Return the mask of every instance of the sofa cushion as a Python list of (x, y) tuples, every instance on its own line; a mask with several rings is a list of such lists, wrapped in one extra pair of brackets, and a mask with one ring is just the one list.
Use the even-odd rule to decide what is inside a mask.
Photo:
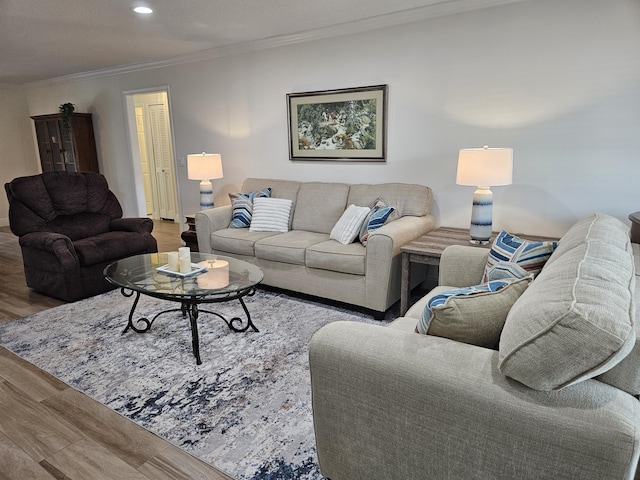
[(279, 234), (275, 232), (253, 232), (248, 229), (227, 228), (213, 232), (211, 236), (211, 245), (214, 252), (220, 251), (230, 253), (255, 257), (255, 242), (270, 236)]
[(554, 255), (549, 260), (550, 264), (556, 259), (561, 257), (563, 253), (570, 250), (583, 242), (587, 239), (591, 241), (599, 241), (614, 245), (622, 249), (626, 249), (629, 242), (629, 227), (618, 219), (605, 214), (595, 213), (576, 222), (562, 237), (557, 247)]
[(507, 315), (512, 306), (530, 284), (531, 276), (521, 279), (509, 279), (497, 280), (475, 286), (453, 289), (431, 297), (427, 303), (423, 313), (416, 326), (416, 332), (449, 338), (461, 342), (489, 348), (496, 348)]
[(289, 220), (292, 204), (292, 200), (288, 199), (274, 198), (254, 198), (254, 211), (250, 227), (250, 231), (276, 232), (287, 232), (289, 229)]
[(255, 243), (255, 256), (260, 259), (278, 262), (301, 265), (305, 265), (305, 251), (309, 246), (329, 240), (328, 235), (319, 233), (308, 232), (297, 230), (293, 230), (286, 233), (281, 233), (263, 239)]
[(631, 243), (632, 252), (635, 265), (635, 273), (636, 283), (634, 292), (635, 306), (635, 316), (636, 342), (630, 354), (625, 357), (621, 362), (606, 372), (595, 378), (600, 381), (609, 384), (630, 394), (636, 396), (640, 395), (640, 341), (638, 341), (638, 330), (640, 326), (637, 321), (640, 317), (640, 284), (637, 279), (640, 274), (640, 244), (635, 243)]
[(372, 232), (381, 227), (388, 221), (389, 221), (393, 218), (398, 216), (395, 208), (387, 204), (382, 198), (378, 198), (371, 207), (370, 212), (359, 233), (359, 239), (363, 246), (366, 246), (369, 237)]
[(525, 240), (520, 238), (505, 231), (501, 231), (496, 238), (490, 250), (484, 275), (483, 282), (489, 281), (489, 273), (498, 262), (511, 262), (515, 263), (531, 274), (537, 275), (541, 270), (559, 243), (555, 241), (546, 241), (542, 242)]
[(231, 201), (233, 209), (232, 219), (229, 227), (234, 228), (246, 228), (250, 226), (252, 220), (254, 199), (258, 197), (271, 197), (271, 188), (267, 188), (247, 193), (229, 193), (229, 197)]
[(335, 240), (344, 245), (352, 243), (358, 235), (363, 224), (371, 212), (371, 208), (358, 206), (351, 204), (344, 212), (338, 221), (334, 226), (330, 233), (330, 239)]
[(293, 217), (292, 229), (312, 232), (329, 234), (336, 223), (347, 207), (347, 198), (349, 191), (349, 185), (340, 183), (309, 182), (301, 184), (298, 193), (297, 202)]
[(390, 205), (394, 206), (399, 216), (423, 216), (429, 213), (432, 202), (432, 192), (430, 188), (424, 185), (397, 183), (385, 183), (383, 184), (357, 184), (351, 185), (347, 202), (348, 204), (365, 205), (372, 205), (379, 198), (383, 198)]
[(509, 312), (500, 340), (499, 367), (504, 374), (536, 390), (552, 390), (561, 388), (605, 372), (621, 361), (634, 348), (635, 336), (633, 290), (635, 286), (633, 257), (630, 251), (617, 246), (615, 240), (610, 243), (597, 240), (590, 241), (588, 235), (586, 240), (568, 251), (564, 252), (547, 265)]
[(327, 270), (356, 275), (365, 275), (365, 248), (358, 242), (343, 245), (335, 241), (326, 241), (308, 247), (306, 251), (306, 258), (305, 263), (307, 267)]

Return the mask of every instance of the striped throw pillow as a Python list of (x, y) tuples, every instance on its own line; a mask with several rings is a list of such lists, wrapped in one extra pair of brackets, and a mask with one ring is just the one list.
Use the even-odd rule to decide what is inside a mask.
[(369, 207), (362, 207), (351, 204), (345, 211), (333, 228), (330, 233), (330, 238), (337, 241), (342, 244), (350, 244), (357, 238), (362, 226), (370, 212)]
[(490, 250), (484, 274), (483, 281), (486, 282), (490, 280), (490, 275), (499, 262), (510, 262), (516, 264), (534, 277), (540, 272), (559, 243), (556, 241), (530, 241), (522, 239), (505, 231), (501, 231), (495, 240)]
[(395, 208), (386, 204), (382, 198), (378, 198), (372, 207), (369, 216), (363, 224), (359, 234), (359, 239), (363, 246), (366, 246), (369, 237), (372, 232), (385, 224), (395, 212)]
[(289, 218), (293, 200), (280, 198), (267, 198), (259, 197), (254, 199), (254, 208), (252, 220), (249, 229), (250, 231), (273, 232), (287, 232), (289, 229)]
[(252, 219), (254, 199), (256, 198), (271, 197), (271, 188), (266, 188), (264, 189), (248, 193), (230, 193), (229, 197), (232, 203), (233, 210), (232, 219), (229, 228), (246, 228), (250, 226)]

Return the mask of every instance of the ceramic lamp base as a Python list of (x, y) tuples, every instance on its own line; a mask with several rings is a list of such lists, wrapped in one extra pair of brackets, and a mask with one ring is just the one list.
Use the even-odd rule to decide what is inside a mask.
[(490, 241), (492, 233), (492, 211), (493, 195), (491, 191), (488, 187), (478, 187), (473, 196), (473, 202), (470, 229), (470, 243), (477, 244), (486, 244)]
[(202, 210), (206, 209), (213, 208), (214, 204), (213, 195), (213, 190), (211, 181), (207, 180), (202, 180), (200, 183), (200, 209)]

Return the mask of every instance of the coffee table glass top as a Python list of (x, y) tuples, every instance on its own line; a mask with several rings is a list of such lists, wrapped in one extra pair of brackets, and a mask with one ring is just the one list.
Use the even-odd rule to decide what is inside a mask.
[(191, 252), (191, 263), (204, 270), (187, 276), (182, 276), (178, 273), (167, 272), (168, 256), (167, 252), (161, 253), (143, 254), (130, 257), (114, 262), (107, 266), (104, 271), (105, 278), (112, 283), (121, 287), (153, 296), (170, 297), (200, 297), (233, 294), (253, 287), (262, 281), (263, 273), (260, 268), (250, 263), (230, 257), (195, 252)]

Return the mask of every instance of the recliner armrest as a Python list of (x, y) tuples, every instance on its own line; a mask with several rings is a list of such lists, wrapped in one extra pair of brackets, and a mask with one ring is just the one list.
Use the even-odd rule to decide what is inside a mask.
[(142, 234), (150, 234), (153, 229), (153, 222), (151, 219), (142, 217), (133, 217), (131, 218), (122, 218), (112, 219), (109, 226), (111, 231), (123, 231), (136, 232)]
[(54, 255), (61, 264), (63, 268), (76, 268), (79, 263), (78, 257), (72, 242), (69, 237), (62, 234), (50, 232), (33, 232), (19, 237), (19, 243), (23, 251), (23, 259), (26, 265), (30, 260), (25, 253), (25, 249), (30, 250), (39, 250)]
[(535, 391), (504, 376), (497, 368), (498, 352), (437, 337), (405, 332), (385, 327), (353, 322), (335, 322), (320, 329), (311, 340), (309, 353), (314, 423), (319, 464), (323, 474), (333, 480), (355, 479), (426, 478), (559, 479), (594, 478), (633, 479), (640, 448), (640, 402), (632, 396), (607, 384), (591, 379), (559, 391), (547, 392)]

